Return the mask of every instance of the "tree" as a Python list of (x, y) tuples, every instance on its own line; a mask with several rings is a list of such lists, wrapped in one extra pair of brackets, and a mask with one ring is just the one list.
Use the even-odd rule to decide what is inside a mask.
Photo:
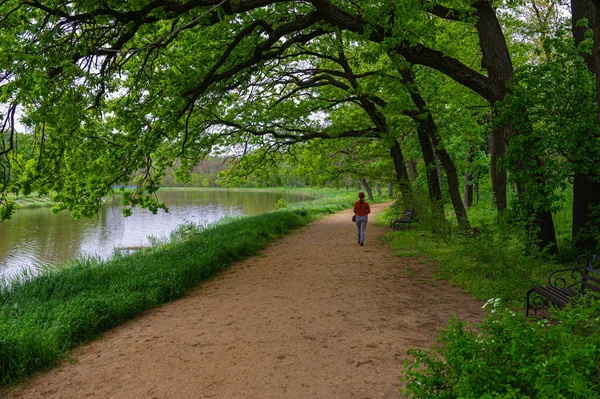
[[(237, 97), (245, 98), (243, 106), (230, 106), (206, 121), (221, 140), (215, 139), (212, 144), (233, 145), (244, 142), (244, 151), (261, 148), (264, 160), (268, 159), (266, 155), (270, 152), (290, 151), (290, 146), (314, 140), (337, 140), (354, 137), (356, 147), (373, 140), (381, 140), (388, 149), (392, 159), (397, 181), (406, 200), (411, 198), (410, 182), (401, 147), (397, 139), (399, 129), (390, 127), (384, 108), (388, 104), (381, 96), (384, 90), (381, 84), (384, 73), (375, 69), (365, 69), (364, 62), (360, 62), (362, 47), (354, 48), (350, 45), (352, 38), (344, 39), (337, 35), (324, 35), (309, 46), (301, 46), (285, 55), (286, 63), (276, 62), (264, 65), (269, 72), (252, 78), (252, 83), (243, 89), (238, 86), (232, 89)], [(353, 51), (351, 62), (345, 52)]]
[[(316, 0), (303, 2), (272, 0), (246, 0), (142, 1), (135, 4), (81, 2), (64, 4), (55, 0), (35, 1), (8, 0), (0, 4), (2, 19), (2, 47), (21, 50), (0, 55), (2, 102), (8, 106), (3, 133), (4, 155), (12, 151), (10, 135), (15, 126), (10, 116), (19, 104), (28, 111), (27, 126), (38, 127), (44, 122), (48, 133), (40, 145), (40, 161), (34, 169), (38, 176), (53, 176), (28, 184), (24, 178), (15, 179), (4, 176), (2, 191), (18, 191), (30, 186), (38, 190), (55, 191), (63, 205), (84, 216), (97, 208), (97, 199), (111, 190), (114, 182), (130, 179), (136, 173), (144, 190), (126, 198), (128, 203), (157, 208), (152, 200), (142, 200), (144, 192), (152, 193), (163, 170), (176, 159), (180, 160), (182, 171), (188, 170), (212, 148), (228, 141), (209, 129), (220, 129), (208, 123), (212, 115), (223, 108), (239, 106), (245, 99), (236, 97), (236, 91), (246, 92), (258, 76), (267, 76), (276, 65), (286, 63), (289, 54), (334, 31), (354, 32), (360, 38), (359, 43), (371, 42), (380, 47), (380, 51), (408, 62), (435, 70), (477, 93), (494, 107), (511, 95), (515, 72), (507, 38), (492, 2), (481, 0), (460, 0), (452, 3), (454, 8), (435, 2)], [(536, 173), (545, 160), (538, 157), (530, 141), (518, 137), (532, 137), (529, 131), (518, 131), (512, 123), (496, 124), (493, 134), (491, 170), (497, 207), (500, 214), (506, 207), (507, 169), (516, 177), (523, 209), (528, 213), (538, 232), (537, 240), (542, 247), (555, 245), (555, 237), (551, 209), (535, 199), (550, 193), (544, 191), (545, 177)], [(505, 154), (513, 142), (528, 145), (526, 162), (507, 163)], [(459, 30), (470, 33), (460, 43), (442, 39)], [(100, 154), (99, 161), (89, 155), (90, 151)], [(592, 209), (583, 210), (588, 220)], [(233, 140), (230, 130), (222, 132)]]
[[(573, 221), (572, 234), (577, 246), (588, 251), (596, 250), (600, 239), (600, 172), (596, 168), (598, 158), (597, 154), (598, 148), (589, 145), (596, 142), (600, 136), (600, 132), (597, 126), (593, 130), (592, 141), (587, 141), (583, 143), (586, 150), (580, 168), (575, 171), (573, 187)], [(575, 44), (579, 47), (588, 70), (595, 77), (596, 85), (596, 122), (600, 125), (600, 6), (597, 1), (579, 0), (572, 0), (571, 4), (572, 12), (572, 30)], [(591, 46), (584, 46), (585, 41), (591, 42)]]
[[(112, 191), (114, 184), (129, 180), (137, 174), (138, 191), (125, 197), (125, 203), (157, 210), (159, 204), (150, 196), (157, 188), (158, 178), (166, 166), (179, 159), (184, 169), (204, 156), (202, 135), (191, 136), (189, 127), (196, 102), (207, 85), (224, 81), (253, 63), (276, 45), (273, 56), (298, 42), (307, 41), (325, 31), (321, 30), (305, 34), (298, 31), (318, 22), (313, 12), (297, 21), (296, 16), (301, 10), (289, 5), (273, 14), (274, 28), (265, 21), (232, 17), (251, 11), (270, 2), (234, 5), (227, 2), (151, 2), (130, 10), (128, 4), (97, 6), (93, 3), (65, 4), (58, 2), (33, 2), (7, 1), (2, 3), (2, 47), (22, 50), (1, 55), (2, 102), (9, 104), (8, 116), (13, 115), (18, 104), (27, 110), (26, 126), (37, 129), (43, 125), (45, 131), (40, 142), (38, 162), (31, 173), (22, 175), (16, 180), (5, 173), (0, 188), (2, 192), (56, 192), (60, 206), (70, 208), (74, 216), (88, 216), (98, 209), (100, 198)], [(3, 164), (10, 167), (15, 127), (14, 118), (8, 117), (3, 129)], [(261, 42), (263, 47), (255, 57), (232, 67), (227, 74), (217, 73), (229, 56), (247, 58), (246, 49), (253, 48)], [(219, 103), (218, 88), (201, 100), (204, 106)], [(193, 42), (208, 50), (191, 58), (188, 49)], [(218, 52), (233, 32), (234, 39), (224, 57)], [(259, 31), (270, 33), (265, 41)], [(191, 30), (199, 27), (206, 28), (200, 33)], [(278, 40), (286, 35), (288, 40), (283, 44)], [(188, 82), (202, 82), (191, 88)]]

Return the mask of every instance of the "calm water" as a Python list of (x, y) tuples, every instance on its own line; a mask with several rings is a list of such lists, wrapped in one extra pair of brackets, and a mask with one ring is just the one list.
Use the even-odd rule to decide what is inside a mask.
[(289, 202), (308, 200), (308, 196), (299, 193), (195, 190), (191, 189), (159, 192), (159, 199), (167, 204), (169, 210), (168, 214), (160, 210), (156, 216), (145, 210), (134, 209), (132, 216), (125, 218), (121, 215), (121, 207), (118, 199), (106, 204), (96, 218), (81, 220), (72, 220), (67, 212), (52, 214), (49, 208), (25, 209), (19, 210), (11, 220), (0, 223), (0, 275), (8, 276), (26, 268), (31, 269), (40, 265), (62, 263), (70, 259), (86, 255), (110, 256), (116, 248), (144, 246), (149, 244), (148, 236), (160, 237), (166, 236), (178, 226), (185, 222), (189, 222), (205, 224), (214, 222), (228, 215), (252, 215), (264, 213), (273, 209), (277, 201), (282, 198)]

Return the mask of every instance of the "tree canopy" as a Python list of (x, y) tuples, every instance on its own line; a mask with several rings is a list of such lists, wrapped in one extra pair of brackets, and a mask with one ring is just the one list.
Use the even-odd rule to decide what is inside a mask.
[[(461, 228), (470, 228), (461, 193), (468, 193), (469, 177), (480, 173), (489, 153), (489, 171), (498, 214), (507, 210), (507, 184), (514, 181), (519, 192), (516, 208), (541, 247), (557, 248), (552, 214), (571, 186), (573, 190), (573, 237), (577, 245), (592, 250), (600, 237), (600, 175), (598, 157), (600, 82), (600, 17), (598, 0), (570, 0), (571, 15), (565, 12), (566, 3), (535, 0), (498, 1), (478, 0), (321, 0), (299, 1), (271, 0), (162, 0), (108, 1), (4, 0), (0, 4), (0, 101), (3, 107), (0, 159), (0, 219), (9, 218), (13, 208), (8, 193), (49, 194), (75, 217), (91, 216), (115, 186), (133, 181), (138, 189), (124, 196), (125, 206), (142, 206), (155, 211), (162, 206), (153, 198), (165, 170), (177, 163), (177, 177), (184, 180), (199, 161), (212, 154), (239, 155), (238, 175), (269, 164), (295, 163), (308, 170), (326, 171), (331, 178), (342, 173), (396, 182), (405, 201), (413, 196), (414, 165), (422, 165), (431, 202), (439, 205), (448, 197)], [(28, 133), (19, 132), (19, 116)]]

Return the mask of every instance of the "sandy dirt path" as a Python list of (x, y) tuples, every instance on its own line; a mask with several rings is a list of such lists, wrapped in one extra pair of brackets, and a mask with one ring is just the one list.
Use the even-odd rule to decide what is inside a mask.
[[(435, 341), (436, 333), (453, 314), (470, 321), (480, 321), (483, 315), (480, 302), (443, 282), (431, 279), (431, 267), (413, 259), (397, 258), (380, 237), (390, 229), (368, 224), (365, 246), (357, 245), (355, 228), (348, 210), (317, 221), (279, 240), (257, 255), (237, 264), (193, 290), (184, 298), (151, 311), (111, 331), (92, 343), (73, 351), (73, 362), (65, 362), (51, 371), (39, 374), (3, 394), (11, 398), (282, 398), (291, 399), (326, 398), (398, 398), (399, 376), (402, 366), (402, 355), (411, 347), (428, 347)], [(383, 209), (383, 205), (374, 205), (374, 213)]]

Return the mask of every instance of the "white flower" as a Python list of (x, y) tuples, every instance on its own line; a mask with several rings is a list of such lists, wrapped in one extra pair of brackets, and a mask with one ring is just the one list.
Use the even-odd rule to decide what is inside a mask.
[(500, 306), (501, 302), (501, 298), (491, 298), (480, 308), (485, 308), (489, 305), (494, 306), (492, 307), (497, 308)]

